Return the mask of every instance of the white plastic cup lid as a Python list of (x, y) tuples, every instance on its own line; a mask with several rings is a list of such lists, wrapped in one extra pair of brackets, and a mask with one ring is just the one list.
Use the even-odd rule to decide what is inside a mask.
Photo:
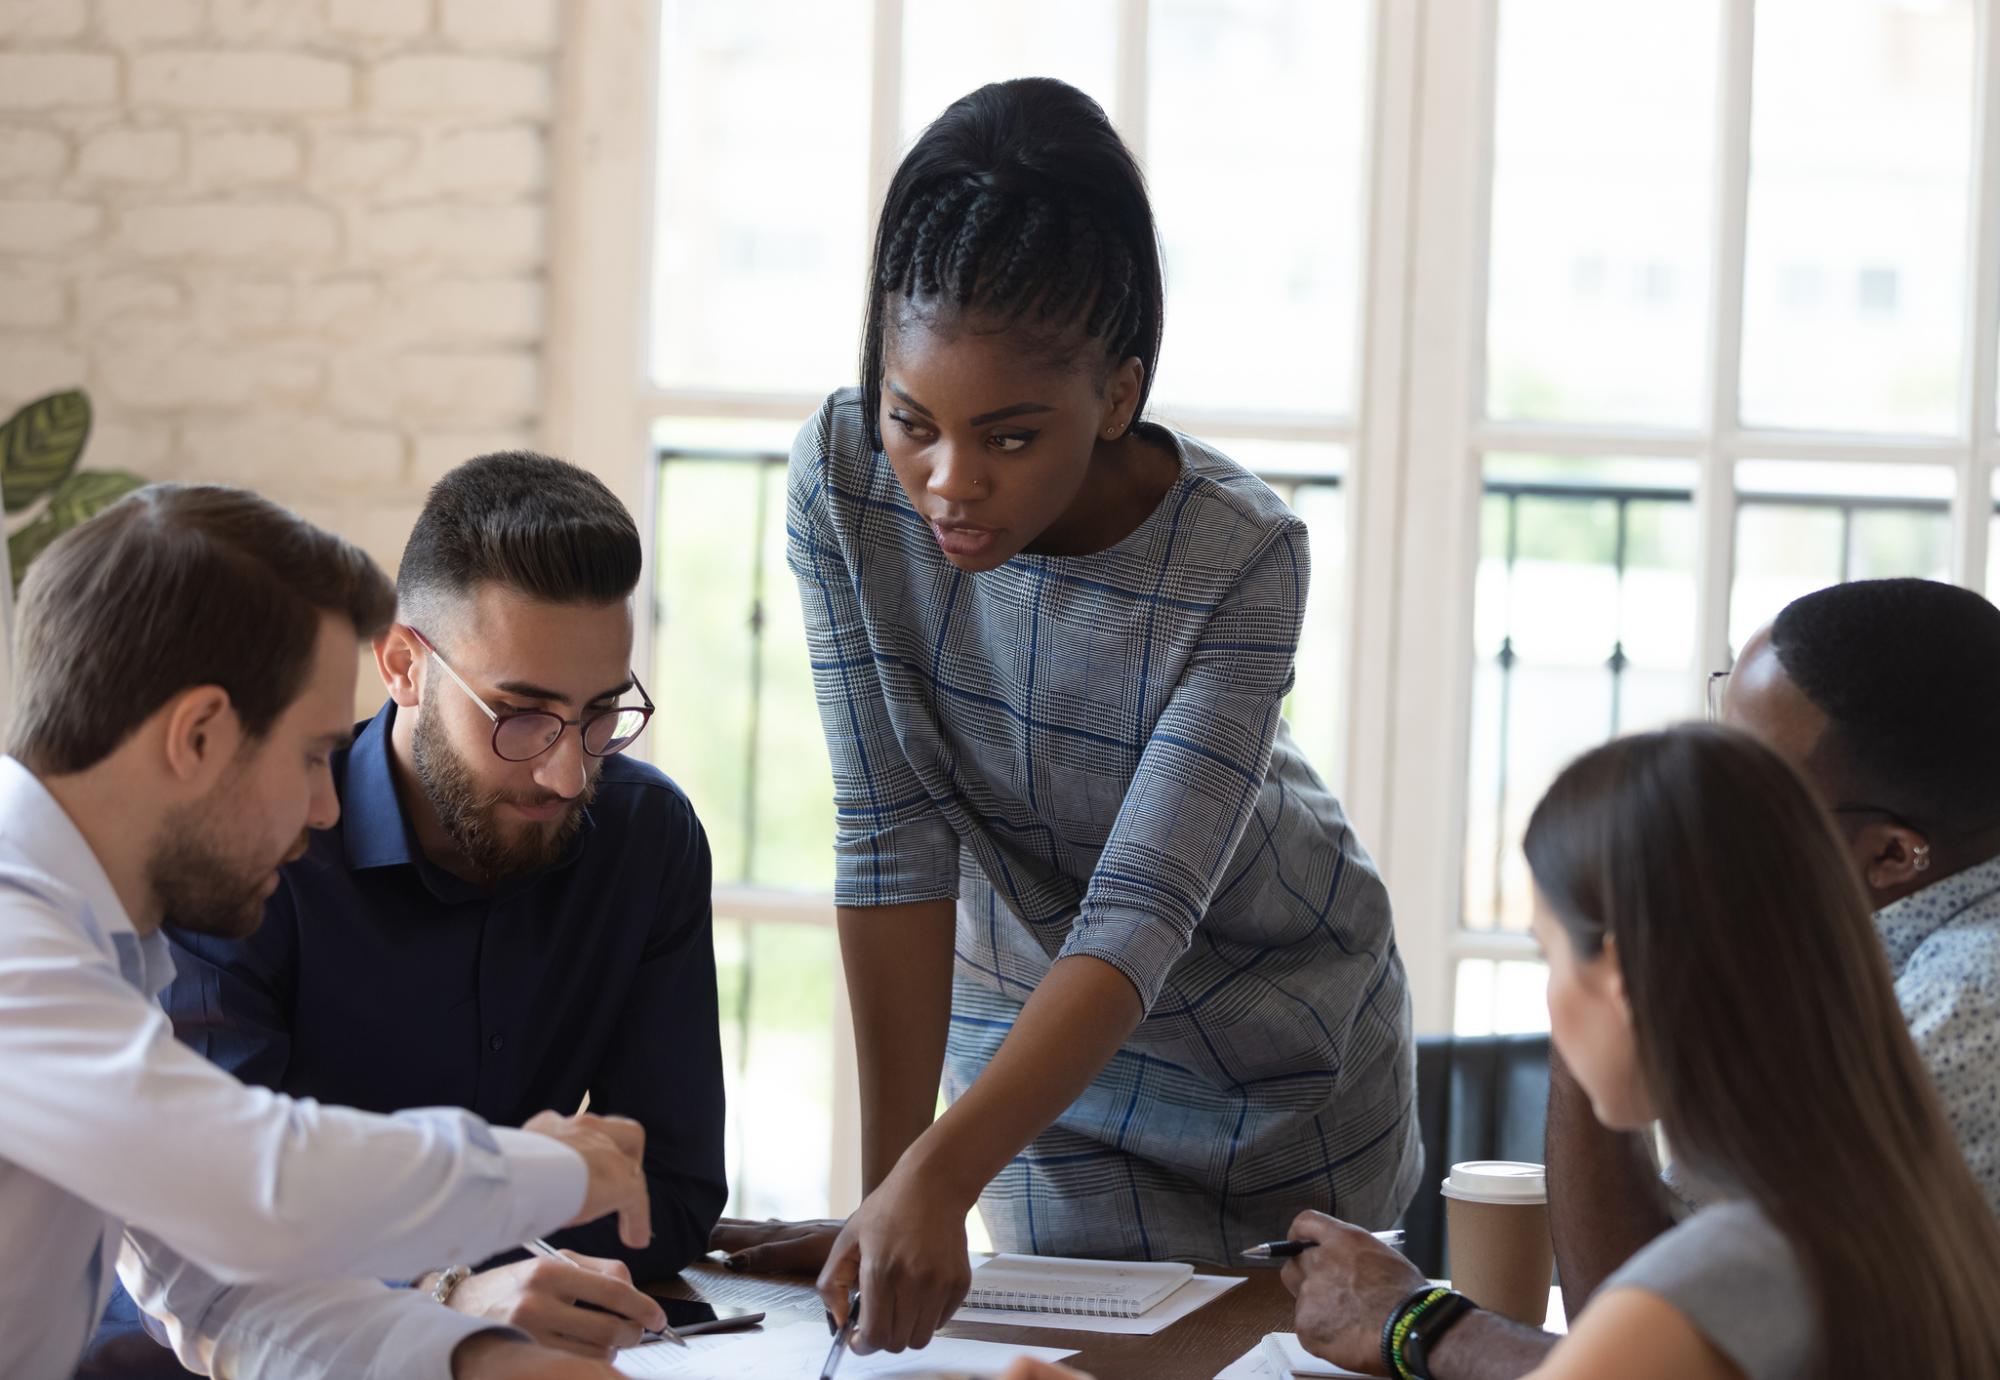
[(1454, 1165), (1441, 1190), (1444, 1196), (1473, 1202), (1530, 1204), (1546, 1202), (1546, 1173), (1543, 1164), (1511, 1161), (1469, 1161)]

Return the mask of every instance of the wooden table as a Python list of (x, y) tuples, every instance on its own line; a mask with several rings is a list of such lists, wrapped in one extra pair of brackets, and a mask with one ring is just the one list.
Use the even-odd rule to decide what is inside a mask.
[[(1074, 1349), (1079, 1353), (1066, 1362), (1102, 1380), (1208, 1380), (1259, 1343), (1266, 1333), (1292, 1330), (1293, 1304), (1274, 1268), (1248, 1272), (1246, 1283), (1152, 1337), (951, 1323), (944, 1335), (1005, 1343)], [(771, 1314), (771, 1325), (811, 1321), (823, 1324), (824, 1312), (808, 1278), (801, 1276), (756, 1276), (733, 1273), (713, 1263), (698, 1263), (685, 1270), (678, 1280), (652, 1287), (657, 1294), (763, 1309)], [(1204, 1269), (1204, 1273), (1245, 1273)]]

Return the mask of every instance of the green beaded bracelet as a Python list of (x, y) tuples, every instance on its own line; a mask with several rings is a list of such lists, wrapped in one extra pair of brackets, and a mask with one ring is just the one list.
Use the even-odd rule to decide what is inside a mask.
[(1383, 1363), (1388, 1372), (1399, 1380), (1417, 1380), (1402, 1360), (1402, 1344), (1418, 1317), (1441, 1298), (1449, 1295), (1451, 1291), (1445, 1287), (1427, 1285), (1411, 1294), (1392, 1313), (1384, 1326), (1381, 1342)]

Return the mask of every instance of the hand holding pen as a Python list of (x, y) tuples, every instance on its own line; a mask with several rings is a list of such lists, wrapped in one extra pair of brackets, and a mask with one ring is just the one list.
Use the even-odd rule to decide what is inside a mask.
[(1308, 1352), (1356, 1371), (1373, 1372), (1380, 1367), (1380, 1344), (1384, 1323), (1407, 1297), (1428, 1283), (1422, 1270), (1379, 1234), (1313, 1211), (1301, 1212), (1289, 1226), (1280, 1280), (1296, 1300), (1292, 1329)]
[[(1261, 1243), (1239, 1252), (1242, 1258), (1252, 1260), (1280, 1260), (1292, 1258), (1318, 1245), (1317, 1241), (1292, 1239)], [(1405, 1240), (1405, 1232), (1400, 1229), (1372, 1232), (1373, 1238), (1389, 1246), (1400, 1248)]]
[[(605, 1304), (577, 1298), (572, 1306), (586, 1312), (601, 1312), (615, 1314), (618, 1322), (628, 1322), (641, 1327), (640, 1342), (666, 1341), (682, 1346), (687, 1344), (662, 1317), (662, 1327), (658, 1329), (646, 1328), (638, 1318), (630, 1318)], [(592, 1273), (588, 1267), (558, 1250), (545, 1240), (536, 1238), (524, 1243), (523, 1248), (532, 1255), (580, 1272), (587, 1276)], [(643, 1299), (657, 1311), (658, 1304), (628, 1287), (623, 1291), (627, 1297)], [(606, 1297), (616, 1297), (612, 1291), (606, 1291)]]

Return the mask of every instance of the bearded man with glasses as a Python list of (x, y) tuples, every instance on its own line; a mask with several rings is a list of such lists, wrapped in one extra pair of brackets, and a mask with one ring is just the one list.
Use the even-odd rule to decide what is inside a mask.
[[(685, 795), (660, 771), (626, 754), (654, 710), (633, 666), (633, 593), (641, 572), (641, 542), (630, 514), (593, 475), (550, 457), (510, 452), (467, 461), (433, 487), (400, 563), (396, 620), (372, 644), (388, 701), (331, 763), (343, 817), (284, 868), (260, 930), (244, 940), (169, 930), (179, 976), (161, 998), (182, 1040), (242, 1078), (292, 1094), (376, 1110), (456, 1104), (508, 1123), (550, 1106), (624, 1115), (643, 1125), (653, 1244), (629, 1251), (606, 1226), (557, 1234), (572, 1259), (443, 1260), (408, 1284), (444, 1307), (514, 1325), (545, 1344), (603, 1358), (661, 1320), (657, 1305), (633, 1286), (663, 1279), (702, 1254), (724, 1201), (722, 1083), (706, 837)], [(85, 1375), (181, 1375), (169, 1352), (146, 1343), (132, 1302), (120, 1294), (109, 1311)]]

